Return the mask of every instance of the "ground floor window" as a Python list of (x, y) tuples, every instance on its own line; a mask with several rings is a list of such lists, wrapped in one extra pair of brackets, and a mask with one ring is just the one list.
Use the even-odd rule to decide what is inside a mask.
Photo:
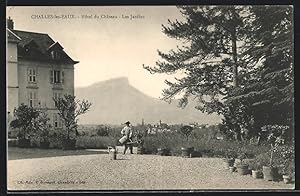
[(37, 107), (38, 100), (37, 97), (37, 91), (35, 90), (29, 90), (28, 93), (28, 105), (31, 107)]
[[(63, 95), (62, 94), (61, 92), (53, 92), (53, 99), (58, 99), (59, 98)], [(55, 101), (53, 100), (54, 102), (54, 106), (56, 107)]]
[(54, 114), (53, 115), (53, 124), (54, 128), (61, 128), (62, 126), (62, 120), (60, 116), (58, 116), (60, 115), (56, 113)]

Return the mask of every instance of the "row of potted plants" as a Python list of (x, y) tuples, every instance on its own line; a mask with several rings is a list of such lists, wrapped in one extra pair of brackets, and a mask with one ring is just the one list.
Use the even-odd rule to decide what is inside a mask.
[[(231, 173), (236, 172), (240, 174), (240, 175), (244, 175), (251, 174), (253, 178), (257, 179), (259, 178), (263, 178), (268, 181), (276, 181), (281, 179), (286, 183), (291, 183), (292, 180), (294, 176), (294, 168), (293, 166), (285, 165), (281, 166), (283, 167), (281, 172), (279, 172), (279, 167), (266, 165), (266, 166), (257, 165), (256, 163), (249, 163), (241, 162), (235, 163), (235, 159), (224, 159), (225, 164), (225, 168), (228, 169)], [(292, 161), (287, 164), (293, 164)]]
[[(295, 169), (294, 156), (294, 144), (285, 145), (284, 135), (285, 131), (288, 127), (287, 126), (269, 125), (266, 126), (262, 127), (262, 131), (267, 131), (269, 134), (267, 138), (267, 141), (270, 147), (269, 152), (257, 155), (251, 160), (245, 161), (248, 157), (246, 152), (245, 154), (246, 149), (242, 148), (238, 150), (238, 152), (232, 150), (228, 150), (224, 159), (225, 164), (225, 168), (232, 172), (237, 171), (240, 175), (252, 174), (253, 178), (264, 178), (265, 180), (272, 181), (283, 179), (284, 183), (289, 183), (292, 181)], [(235, 164), (236, 157), (240, 161)], [(281, 172), (278, 171), (281, 170)]]

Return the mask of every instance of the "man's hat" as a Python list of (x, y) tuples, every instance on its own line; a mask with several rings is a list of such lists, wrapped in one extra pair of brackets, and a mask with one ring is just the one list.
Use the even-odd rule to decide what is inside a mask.
[(128, 121), (123, 124), (129, 125), (131, 123)]

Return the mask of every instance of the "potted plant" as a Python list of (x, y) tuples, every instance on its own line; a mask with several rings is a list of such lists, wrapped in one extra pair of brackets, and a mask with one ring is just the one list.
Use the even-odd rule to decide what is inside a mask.
[(293, 164), (295, 163), (290, 163), (288, 167), (288, 168), (285, 169), (285, 171), (282, 176), (284, 183), (289, 184), (287, 183), (291, 183), (293, 178), (295, 174), (295, 166)]
[(286, 184), (291, 182), (294, 174), (295, 172), (295, 156), (294, 147), (292, 146), (286, 146), (281, 149), (281, 154), (280, 152), (282, 159), (283, 157), (284, 162), (283, 163), (283, 173), (282, 177), (285, 184), (286, 182)]
[(236, 171), (236, 167), (232, 166), (230, 166), (229, 169), (230, 173), (232, 173)]
[(166, 147), (161, 147), (157, 149), (157, 154), (162, 156), (166, 156), (170, 155), (170, 149)]
[(227, 150), (225, 153), (225, 158), (223, 160), (225, 164), (225, 169), (229, 169), (229, 168), (234, 166), (235, 160), (235, 159), (237, 156), (236, 152), (232, 150)]
[(261, 178), (262, 174), (261, 167), (260, 163), (256, 160), (252, 160), (254, 161), (249, 162), (249, 169), (251, 172), (253, 178), (258, 179), (256, 178)]
[[(237, 165), (237, 170), (240, 175), (244, 175), (248, 174), (249, 170), (249, 165), (243, 161), (247, 158), (247, 153), (242, 151), (238, 154), (238, 158), (240, 161)], [(243, 150), (245, 149), (240, 149)]]
[(181, 135), (185, 136), (186, 137), (186, 141), (185, 145), (181, 147), (181, 153), (182, 157), (192, 157), (194, 151), (194, 147), (192, 147), (189, 143), (189, 137), (192, 133), (193, 129), (194, 128), (188, 125), (185, 125), (180, 128), (180, 131)]
[(288, 126), (274, 125), (266, 125), (261, 128), (262, 130), (262, 132), (266, 132), (268, 134), (267, 141), (268, 142), (270, 146), (269, 155), (269, 165), (265, 166), (263, 166), (263, 171), (264, 179), (268, 181), (275, 181), (278, 176), (278, 169), (274, 164), (274, 152), (276, 152), (278, 148), (281, 144), (284, 144), (284, 135), (285, 131), (289, 128)]

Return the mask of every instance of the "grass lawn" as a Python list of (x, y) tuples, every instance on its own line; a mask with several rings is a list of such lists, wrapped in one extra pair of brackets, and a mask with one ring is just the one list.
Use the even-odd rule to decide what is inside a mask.
[(8, 147), (8, 160), (27, 159), (37, 158), (50, 157), (65, 156), (76, 155), (80, 155), (99, 154), (104, 154), (107, 153), (103, 151), (99, 151), (79, 150), (71, 150), (51, 149), (46, 149), (28, 148)]

